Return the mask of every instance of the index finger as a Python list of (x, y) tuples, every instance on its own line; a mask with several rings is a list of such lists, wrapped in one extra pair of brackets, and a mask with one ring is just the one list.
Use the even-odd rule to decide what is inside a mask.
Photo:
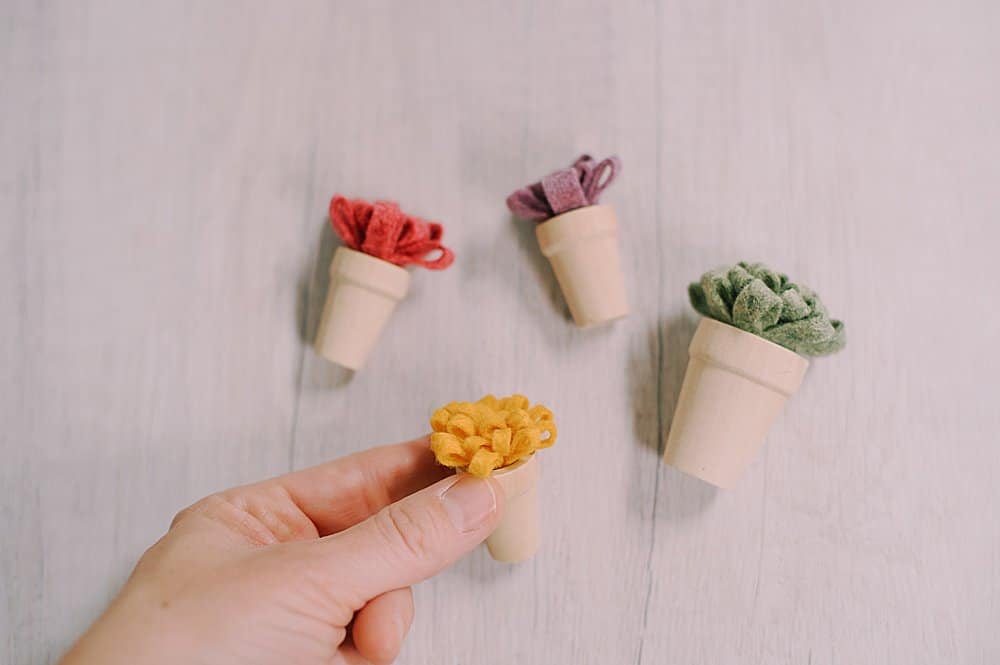
[(276, 494), (285, 494), (315, 526), (319, 536), (334, 534), (364, 520), (385, 506), (428, 486), (454, 472), (437, 463), (429, 447), (429, 435), (408, 442), (381, 446), (322, 464), (233, 490), (233, 493), (245, 500), (251, 497), (272, 497)]

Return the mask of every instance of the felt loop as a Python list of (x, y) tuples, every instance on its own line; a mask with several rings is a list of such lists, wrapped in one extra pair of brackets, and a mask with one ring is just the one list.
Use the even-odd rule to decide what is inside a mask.
[(590, 205), (597, 204), (604, 190), (614, 181), (621, 169), (621, 161), (616, 157), (612, 156), (598, 163), (591, 157), (585, 154), (579, 157), (569, 169), (562, 169), (547, 176), (540, 181), (521, 188), (512, 193), (507, 199), (508, 208), (516, 217), (541, 222), (559, 214)]
[(582, 186), (587, 200), (592, 204), (597, 202), (604, 190), (616, 177), (621, 165), (618, 157), (612, 156), (595, 165), (593, 159), (585, 154), (575, 162), (573, 168), (583, 170)]
[(701, 314), (755, 334), (798, 353), (813, 356), (834, 353), (845, 346), (844, 326), (840, 321), (830, 319), (824, 306), (815, 293), (806, 287), (791, 282), (786, 275), (772, 271), (765, 265), (742, 262), (735, 266), (709, 271), (689, 287), (689, 296), (693, 307)]
[[(441, 244), (444, 229), (440, 224), (404, 214), (396, 203), (381, 200), (373, 204), (360, 200), (350, 200), (338, 195), (331, 200), (330, 209), (331, 224), (346, 246), (399, 266), (417, 265), (434, 270), (446, 269), (453, 262), (454, 256), (451, 250)], [(426, 258), (434, 252), (438, 252), (437, 257), (430, 259)]]
[(588, 199), (585, 194), (576, 170), (571, 168), (557, 171), (543, 178), (541, 183), (545, 198), (554, 213), (558, 214), (582, 207), (587, 206)]

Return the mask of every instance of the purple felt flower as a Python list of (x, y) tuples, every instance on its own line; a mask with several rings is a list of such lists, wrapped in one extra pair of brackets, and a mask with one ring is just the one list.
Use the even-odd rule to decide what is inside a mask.
[(600, 197), (605, 188), (611, 184), (621, 169), (621, 163), (617, 156), (612, 156), (600, 162), (585, 154), (578, 158), (570, 168), (558, 170), (546, 176), (540, 181), (517, 190), (507, 198), (507, 206), (514, 215), (520, 218), (542, 222), (561, 213), (598, 203)]

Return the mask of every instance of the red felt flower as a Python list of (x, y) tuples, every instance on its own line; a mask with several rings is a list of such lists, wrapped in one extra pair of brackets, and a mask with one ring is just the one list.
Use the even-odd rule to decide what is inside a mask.
[[(359, 199), (353, 201), (337, 194), (330, 202), (330, 223), (347, 247), (400, 266), (415, 264), (434, 270), (446, 269), (454, 260), (453, 252), (441, 244), (444, 229), (440, 224), (407, 215), (394, 202), (378, 201), (373, 204)], [(441, 252), (435, 259), (427, 260), (427, 255), (435, 251)]]

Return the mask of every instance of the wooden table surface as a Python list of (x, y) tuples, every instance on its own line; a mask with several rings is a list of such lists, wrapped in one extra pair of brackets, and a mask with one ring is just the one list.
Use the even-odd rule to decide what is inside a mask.
[[(0, 388), (0, 664), (51, 663), (112, 597), (141, 552), (164, 531), (175, 511), (209, 492), (422, 433), (436, 404), (517, 390), (552, 407), (560, 425), (560, 443), (543, 457), (545, 542), (536, 559), (515, 567), (496, 564), (481, 549), (416, 590), (417, 619), (400, 662), (419, 664), (524, 663), (1000, 663), (1000, 390), (1000, 267), (1000, 4), (993, 2), (744, 1), (596, 2), (158, 2), (6, 0), (0, 8)], [(686, 302), (686, 284), (707, 268), (742, 259), (763, 260), (816, 288), (849, 331), (846, 351), (814, 364), (738, 488), (720, 492), (660, 462), (696, 319)], [(366, 368), (352, 376), (316, 356), (309, 346), (327, 285), (326, 269), (335, 244), (325, 214), (335, 193), (396, 199), (410, 212), (443, 221), (458, 261), (445, 273), (419, 271)], [(608, 328), (576, 330), (529, 224), (512, 221), (503, 204), (509, 191), (585, 153), (621, 155), (624, 173), (605, 197), (618, 211), (632, 316)]]

